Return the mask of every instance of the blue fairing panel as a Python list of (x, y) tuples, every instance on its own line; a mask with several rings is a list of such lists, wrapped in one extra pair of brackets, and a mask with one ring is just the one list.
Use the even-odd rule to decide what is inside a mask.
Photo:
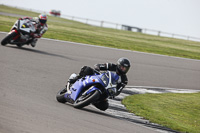
[(99, 83), (102, 84), (102, 81), (97, 77), (99, 76), (86, 76), (84, 80), (83, 78), (75, 82), (71, 88), (70, 87), (71, 93), (72, 91), (71, 97), (74, 101), (78, 98), (79, 94), (81, 94), (82, 91), (85, 90), (86, 87), (87, 89), (91, 86)]

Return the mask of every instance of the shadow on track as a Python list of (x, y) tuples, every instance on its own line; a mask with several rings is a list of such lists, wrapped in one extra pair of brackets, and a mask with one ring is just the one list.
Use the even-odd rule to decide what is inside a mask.
[(81, 108), (83, 109), (79, 109), (81, 110), (92, 113), (100, 115), (107, 116), (112, 118), (116, 118), (116, 117), (106, 113), (106, 112), (101, 111), (99, 110), (95, 110), (87, 108)]
[(66, 56), (55, 54), (43, 51), (39, 50), (33, 49), (22, 47), (21, 48), (17, 47), (10, 46), (6, 46), (6, 47), (13, 48), (21, 50), (25, 50), (31, 52), (40, 54), (44, 55), (55, 56), (53, 57), (58, 57), (70, 60), (75, 60)]
[[(78, 109), (74, 108), (72, 104), (65, 102), (67, 103), (62, 104), (65, 105), (70, 106), (75, 109), (78, 110), (79, 110), (92, 113), (95, 114), (96, 114), (109, 117), (113, 118), (117, 118), (118, 117), (109, 114), (103, 111), (101, 111), (97, 109), (94, 108), (96, 107), (90, 107), (94, 105), (90, 105), (81, 109)], [(88, 108), (89, 107), (91, 108)]]

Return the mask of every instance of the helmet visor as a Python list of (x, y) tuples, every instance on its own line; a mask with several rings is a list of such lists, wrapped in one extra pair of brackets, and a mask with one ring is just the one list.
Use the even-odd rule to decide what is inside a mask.
[(129, 67), (124, 66), (120, 65), (120, 69), (123, 73), (127, 73), (129, 69)]
[(39, 18), (40, 23), (45, 24), (46, 22), (46, 20), (40, 19)]

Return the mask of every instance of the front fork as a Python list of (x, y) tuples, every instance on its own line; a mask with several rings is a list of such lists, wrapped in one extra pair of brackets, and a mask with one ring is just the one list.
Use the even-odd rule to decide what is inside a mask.
[(66, 86), (66, 90), (67, 90), (64, 95), (66, 102), (72, 103), (73, 105), (74, 102), (71, 97), (71, 93), (72, 93), (70, 90), (70, 86), (71, 86), (69, 82), (68, 82)]

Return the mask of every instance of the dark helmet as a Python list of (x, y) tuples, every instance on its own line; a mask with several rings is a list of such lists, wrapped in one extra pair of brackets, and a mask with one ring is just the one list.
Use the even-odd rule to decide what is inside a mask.
[(45, 24), (47, 20), (47, 16), (43, 14), (40, 14), (39, 17), (39, 23), (40, 21), (41, 25), (44, 25)]
[(121, 58), (117, 61), (117, 67), (116, 72), (121, 75), (124, 74), (125, 74), (129, 71), (130, 65), (131, 67), (129, 60), (126, 58), (123, 57)]

